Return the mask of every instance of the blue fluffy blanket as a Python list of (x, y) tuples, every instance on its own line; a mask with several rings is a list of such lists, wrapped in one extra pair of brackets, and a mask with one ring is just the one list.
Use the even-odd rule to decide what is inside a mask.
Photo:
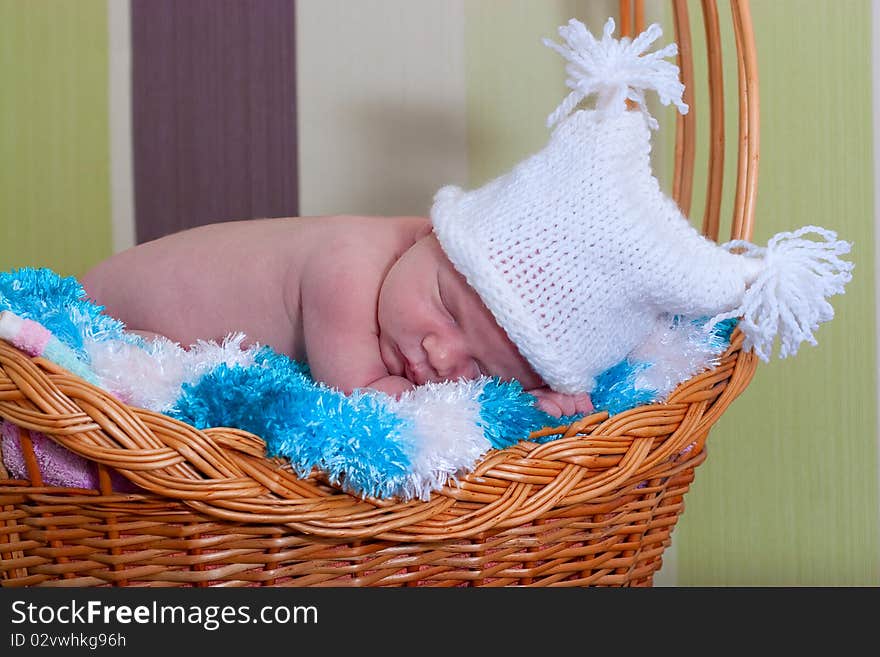
[[(242, 335), (230, 335), (223, 343), (200, 342), (185, 349), (168, 340), (145, 341), (90, 301), (75, 278), (60, 276), (47, 269), (20, 269), (0, 274), (0, 337), (15, 343), (15, 328), (25, 319), (37, 322), (52, 335), (39, 354), (56, 361), (130, 404), (156, 410), (200, 428), (225, 425), (252, 432), (265, 440), (268, 455), (286, 457), (301, 477), (318, 468), (330, 481), (357, 495), (424, 499), (450, 479), (470, 470), (489, 449), (506, 447), (544, 426), (566, 424), (576, 417), (553, 418), (537, 408), (519, 384), (486, 377), (474, 381), (425, 384), (397, 399), (365, 389), (347, 396), (311, 379), (307, 366), (262, 346), (241, 348)], [(592, 397), (595, 408), (612, 414), (646, 403), (661, 401), (678, 383), (715, 363), (714, 358), (727, 346), (733, 322), (725, 322), (708, 335), (700, 329), (700, 323), (673, 317), (649, 344), (600, 376)]]

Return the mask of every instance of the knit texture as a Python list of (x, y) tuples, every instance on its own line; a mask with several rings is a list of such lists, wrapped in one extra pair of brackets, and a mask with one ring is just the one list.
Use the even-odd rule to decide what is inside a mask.
[[(483, 187), (468, 192), (451, 185), (438, 190), (430, 213), (434, 231), (451, 262), (466, 278), (529, 363), (551, 388), (564, 393), (591, 392), (597, 375), (624, 358), (672, 314), (693, 317), (740, 316), (749, 286), (763, 276), (760, 297), (749, 301), (755, 321), (746, 323), (748, 345), (761, 345), (760, 355), (766, 356), (776, 334), (782, 329), (792, 345), (813, 338), (810, 329), (830, 318), (825, 295), (842, 292), (851, 266), (836, 257), (849, 249), (825, 230), (826, 245), (797, 237), (790, 252), (774, 260), (762, 249), (748, 249), (740, 256), (700, 235), (672, 200), (664, 194), (650, 167), (651, 129), (656, 123), (644, 108), (644, 91), (653, 88), (665, 104), (672, 102), (684, 113), (677, 67), (657, 56), (675, 55), (674, 45), (649, 55), (641, 54), (661, 33), (656, 24), (634, 40), (612, 40), (613, 21), (609, 20), (602, 41), (596, 41), (577, 20), (559, 29), (568, 46), (549, 43), (568, 60), (570, 95), (547, 121), (558, 124), (544, 148)], [(589, 94), (597, 94), (596, 109), (573, 111), (576, 104)], [(635, 102), (635, 109), (627, 110), (626, 99)]]

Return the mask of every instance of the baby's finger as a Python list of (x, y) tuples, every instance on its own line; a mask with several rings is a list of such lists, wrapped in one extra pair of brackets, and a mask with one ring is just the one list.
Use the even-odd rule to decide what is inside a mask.
[(558, 395), (555, 401), (560, 409), (562, 414), (568, 416), (576, 413), (576, 408), (574, 399), (569, 395)]
[(558, 418), (563, 414), (561, 408), (556, 404), (545, 397), (537, 397), (536, 406), (548, 414)]
[(587, 394), (580, 394), (575, 397), (575, 403), (576, 413), (584, 415), (594, 412), (594, 406), (589, 395)]

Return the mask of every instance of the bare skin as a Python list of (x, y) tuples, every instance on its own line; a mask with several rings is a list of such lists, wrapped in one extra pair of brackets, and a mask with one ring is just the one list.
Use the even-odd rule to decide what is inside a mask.
[(587, 395), (564, 395), (547, 389), (474, 291), (448, 261), (425, 218), (337, 216), (248, 220), (207, 225), (174, 234), (126, 250), (93, 267), (81, 280), (87, 294), (110, 314), (144, 335), (161, 334), (185, 346), (200, 340), (221, 340), (232, 331), (246, 334), (246, 344), (260, 343), (308, 364), (314, 378), (347, 393), (359, 388), (372, 388), (396, 396), (426, 382), (476, 378), (482, 374), (517, 380), (538, 399), (539, 406), (554, 416), (586, 413), (593, 409)]

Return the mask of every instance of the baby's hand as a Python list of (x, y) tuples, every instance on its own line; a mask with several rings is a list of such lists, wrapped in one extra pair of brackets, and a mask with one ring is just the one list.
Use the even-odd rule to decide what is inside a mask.
[(536, 397), (536, 404), (538, 408), (555, 417), (566, 415), (586, 415), (592, 412), (594, 408), (589, 395), (585, 393), (572, 395), (556, 392), (546, 386), (525, 391)]

